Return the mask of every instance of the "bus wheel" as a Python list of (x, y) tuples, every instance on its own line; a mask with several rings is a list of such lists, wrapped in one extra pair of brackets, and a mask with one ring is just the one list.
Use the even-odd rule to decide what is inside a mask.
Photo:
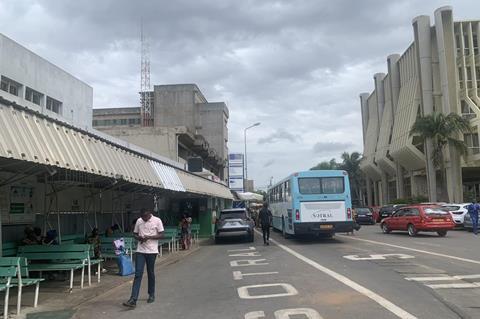
[(283, 219), (282, 220), (282, 232), (283, 238), (287, 239), (289, 236), (288, 232), (287, 234), (286, 232), (285, 223)]

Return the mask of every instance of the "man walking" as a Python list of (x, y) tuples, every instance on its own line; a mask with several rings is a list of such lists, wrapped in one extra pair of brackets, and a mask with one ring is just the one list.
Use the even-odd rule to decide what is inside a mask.
[(268, 208), (268, 203), (264, 202), (263, 206), (259, 213), (259, 220), (261, 225), (264, 243), (265, 245), (269, 245), (269, 241), (270, 229), (272, 221), (272, 217), (273, 217), (271, 212)]
[(478, 233), (478, 222), (480, 206), (477, 202), (476, 200), (473, 200), (472, 204), (469, 205), (467, 209), (470, 216), (472, 222), (473, 232), (476, 236)]
[(164, 236), (162, 234), (164, 230), (163, 224), (160, 218), (153, 216), (151, 211), (143, 209), (141, 211), (141, 216), (136, 222), (133, 233), (135, 238), (138, 242), (135, 257), (135, 276), (132, 288), (131, 298), (122, 304), (127, 307), (135, 308), (138, 298), (145, 265), (146, 265), (148, 277), (148, 303), (153, 303), (155, 300), (155, 275), (154, 270), (156, 257), (158, 253), (158, 240)]

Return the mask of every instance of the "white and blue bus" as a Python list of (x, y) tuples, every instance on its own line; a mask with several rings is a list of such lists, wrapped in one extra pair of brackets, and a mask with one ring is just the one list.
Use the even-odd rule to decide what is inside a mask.
[(354, 222), (352, 216), (352, 209), (350, 189), (348, 174), (341, 170), (312, 170), (308, 171), (295, 173), (277, 183), (267, 190), (267, 198), (273, 217), (273, 227), (283, 232), (283, 236), (308, 234), (333, 236), (337, 232), (353, 232)]

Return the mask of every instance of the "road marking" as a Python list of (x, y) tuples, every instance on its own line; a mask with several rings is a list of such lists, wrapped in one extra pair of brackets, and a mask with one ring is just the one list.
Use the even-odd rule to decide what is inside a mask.
[(460, 279), (475, 279), (480, 278), (480, 274), (476, 274), (472, 275), (460, 275), (454, 276), (455, 278)]
[(278, 274), (278, 272), (268, 272), (250, 273), (243, 273), (240, 271), (233, 271), (233, 274), (234, 280), (242, 280), (244, 276), (250, 276), (263, 275), (267, 275)]
[(338, 273), (331, 270), (304, 256), (290, 248), (286, 246), (281, 244), (275, 240), (269, 240), (285, 251), (322, 272), (339, 281), (349, 287), (353, 289), (376, 302), (389, 311), (394, 314), (398, 317), (402, 319), (416, 319), (418, 318), (411, 314), (379, 295), (365, 287)]
[(230, 266), (233, 267), (254, 266), (265, 265), (267, 265), (270, 263), (263, 262), (267, 260), (265, 259), (255, 259), (253, 260), (238, 260), (230, 261)]
[(430, 281), (450, 281), (457, 280), (459, 279), (454, 277), (448, 276), (439, 276), (435, 277), (410, 277), (404, 278), (408, 281), (415, 281), (419, 282)]
[[(290, 319), (291, 316), (303, 315), (307, 319), (324, 319), (316, 310), (308, 308), (297, 308), (295, 309), (283, 309), (275, 311), (274, 315), (276, 319)], [(255, 311), (245, 314), (245, 319), (258, 319), (265, 318), (265, 311)]]
[(227, 250), (227, 252), (239, 252), (250, 251), (254, 251), (257, 249), (254, 247), (249, 247), (247, 248), (239, 249)]
[(355, 261), (378, 260), (384, 260), (390, 257), (393, 257), (397, 259), (410, 259), (415, 258), (414, 256), (403, 254), (372, 254), (367, 257), (359, 257), (359, 255), (347, 255), (342, 257), (344, 258)]
[(261, 256), (259, 252), (246, 252), (242, 253), (230, 254), (229, 257), (259, 257)]
[(256, 319), (265, 318), (265, 312), (263, 311), (253, 311), (255, 312), (250, 312), (246, 314), (245, 315), (244, 319)]
[[(274, 283), (272, 284), (264, 284), (244, 286), (237, 288), (238, 295), (242, 299), (260, 299), (280, 297), (293, 296), (298, 294), (298, 292), (292, 285), (285, 283)], [(280, 287), (286, 292), (270, 294), (256, 295), (250, 295), (249, 290), (257, 288), (264, 288), (267, 287)]]
[(453, 283), (449, 284), (437, 284), (425, 285), (433, 289), (453, 289), (472, 288), (479, 288), (479, 285), (478, 285), (474, 283)]
[(385, 243), (382, 243), (370, 240), (357, 238), (353, 238), (348, 236), (342, 235), (337, 235), (335, 236), (340, 237), (347, 238), (353, 240), (361, 241), (374, 244), (386, 246), (398, 248), (417, 252), (431, 255), (441, 257), (467, 262), (476, 264), (480, 264), (480, 260), (476, 260), (458, 257), (429, 251), (412, 248), (403, 246)]

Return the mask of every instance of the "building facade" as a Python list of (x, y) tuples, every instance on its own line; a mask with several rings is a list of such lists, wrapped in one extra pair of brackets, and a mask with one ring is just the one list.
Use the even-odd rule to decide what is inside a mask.
[(0, 87), (2, 95), (18, 104), (23, 105), (33, 110), (82, 128), (91, 128), (91, 123), (93, 99), (93, 90), (90, 86), (12, 40), (0, 33), (0, 74), (1, 80)]
[[(423, 196), (435, 201), (460, 202), (480, 197), (480, 147), (479, 143), (480, 111), (480, 58), (479, 51), (480, 21), (454, 21), (452, 7), (442, 7), (435, 11), (433, 21), (427, 16), (416, 17), (412, 22), (414, 40), (402, 55), (394, 54), (387, 57), (387, 73), (378, 73), (373, 76), (374, 91), (360, 94), (364, 149), (361, 167), (366, 176), (367, 204), (372, 205), (384, 205), (395, 199)], [(465, 134), (463, 138), (468, 146), (468, 153), (462, 156), (451, 144), (444, 149), (442, 165), (432, 165), (432, 145), (418, 136), (410, 136), (410, 130), (418, 116), (436, 113), (449, 114), (453, 112), (469, 119), (473, 128), (472, 133)], [(439, 166), (445, 169), (440, 171)]]
[(176, 85), (155, 85), (151, 96), (152, 118), (145, 126), (140, 107), (100, 109), (95, 109), (93, 113), (93, 126), (99, 130), (150, 150), (186, 165), (189, 157), (202, 157), (205, 169), (225, 182), (229, 176), (227, 172), (228, 152), (228, 125), (229, 112), (225, 102), (208, 102), (198, 87), (194, 84), (178, 84)]

